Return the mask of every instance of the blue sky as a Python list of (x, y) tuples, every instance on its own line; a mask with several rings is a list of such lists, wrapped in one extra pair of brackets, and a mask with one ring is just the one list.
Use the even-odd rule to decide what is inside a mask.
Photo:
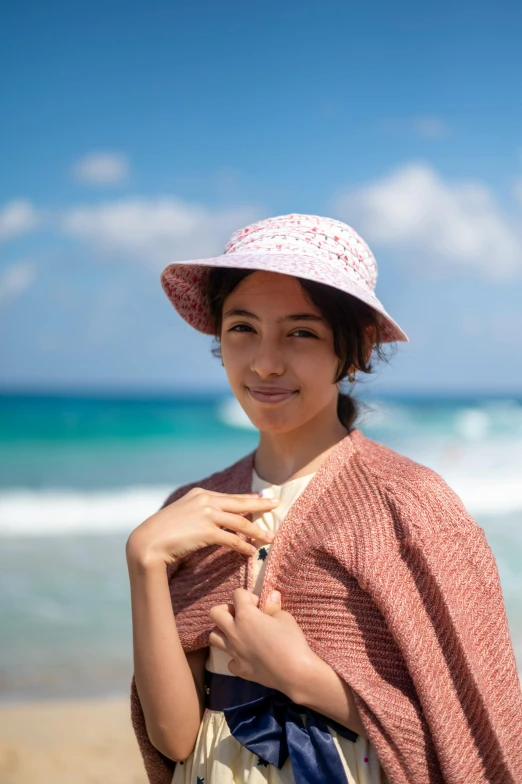
[(521, 334), (522, 330), (522, 7), (519, 3), (442, 2), (430, 7), (419, 3), (273, 2), (27, 2), (21, 0), (0, 11), (0, 64), (7, 77), (0, 88), (0, 383), (4, 389), (141, 389), (166, 391), (177, 387), (219, 388), (227, 384), (221, 364), (210, 355), (210, 340), (190, 329), (177, 315), (160, 288), (159, 273), (169, 260), (218, 254), (232, 231), (255, 219), (292, 212), (332, 215), (352, 225), (369, 243), (380, 266), (376, 293), (410, 338), (370, 384), (391, 391), (522, 392)]

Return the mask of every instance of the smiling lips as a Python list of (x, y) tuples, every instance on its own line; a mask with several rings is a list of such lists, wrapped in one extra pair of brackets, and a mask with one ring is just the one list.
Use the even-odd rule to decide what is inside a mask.
[(284, 401), (292, 397), (298, 391), (279, 387), (256, 387), (248, 389), (253, 398), (260, 402), (272, 403), (276, 403)]

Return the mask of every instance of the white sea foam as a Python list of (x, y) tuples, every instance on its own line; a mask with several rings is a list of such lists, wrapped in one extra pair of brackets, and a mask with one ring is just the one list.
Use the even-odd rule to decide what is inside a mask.
[[(0, 536), (46, 535), (87, 532), (130, 531), (158, 509), (175, 487), (152, 485), (118, 488), (107, 490), (77, 491), (69, 489), (36, 490), (27, 488), (0, 490)], [(502, 456), (490, 445), (464, 449), (459, 445), (429, 450), (425, 441), (423, 447), (410, 443), (408, 448), (400, 451), (435, 469), (458, 494), (472, 515), (506, 515), (522, 511), (522, 484), (520, 467), (522, 463), (522, 444)]]
[(470, 418), (465, 426), (469, 428), (467, 439), (448, 437), (436, 439), (422, 438), (404, 445), (399, 451), (437, 471), (460, 497), (471, 514), (476, 515), (510, 514), (516, 512), (522, 512), (522, 438), (494, 437), (480, 439), (477, 434), (478, 428), (484, 427), (479, 421)]
[[(397, 402), (372, 402), (370, 408), (362, 411), (361, 426), (368, 436), (437, 471), (457, 493), (474, 517), (522, 514), (522, 407), (515, 400), (500, 401), (485, 401), (479, 406), (417, 408)], [(86, 532), (130, 531), (158, 509), (176, 485), (141, 484), (107, 490), (41, 489), (18, 487), (0, 490), (0, 536), (47, 535)], [(218, 419), (235, 428), (250, 429), (254, 427), (234, 397), (219, 402), (217, 413)]]
[(445, 479), (461, 498), (470, 514), (477, 516), (484, 515), (505, 515), (517, 512), (522, 512), (522, 483), (519, 477), (507, 477), (499, 480), (489, 477), (482, 477), (479, 481), (476, 477), (454, 476)]
[(235, 398), (227, 398), (218, 404), (216, 413), (219, 420), (228, 426), (240, 429), (255, 430), (254, 426)]
[(0, 536), (26, 536), (94, 532), (100, 533), (112, 531), (130, 531), (159, 509), (174, 488), (154, 485), (130, 487), (106, 491), (45, 490), (18, 489), (0, 491)]

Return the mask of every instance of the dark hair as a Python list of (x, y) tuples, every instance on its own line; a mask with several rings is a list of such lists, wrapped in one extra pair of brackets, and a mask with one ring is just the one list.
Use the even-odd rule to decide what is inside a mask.
[[(360, 300), (328, 285), (303, 279), (298, 277), (299, 282), (310, 299), (319, 310), (330, 326), (333, 333), (334, 350), (339, 360), (338, 372), (333, 384), (343, 379), (352, 365), (360, 371), (368, 374), (373, 371), (371, 357), (365, 362), (366, 344), (366, 329), (371, 326), (375, 331), (375, 337), (372, 353), (382, 360), (387, 360), (383, 347), (391, 344), (382, 342), (382, 329), (377, 312)], [(207, 291), (208, 303), (214, 324), (214, 333), (216, 340), (221, 336), (223, 306), (226, 299), (242, 280), (257, 270), (232, 268), (212, 267), (209, 272), (207, 280)], [(349, 394), (339, 392), (337, 410), (338, 419), (348, 430), (352, 429), (359, 413), (357, 401)], [(221, 352), (219, 343), (211, 349), (213, 355), (220, 358)]]

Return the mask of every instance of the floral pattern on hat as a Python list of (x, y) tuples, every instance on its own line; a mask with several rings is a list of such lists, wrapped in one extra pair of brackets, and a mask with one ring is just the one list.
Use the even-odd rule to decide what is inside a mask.
[(170, 301), (184, 320), (200, 332), (213, 334), (213, 326), (206, 296), (206, 283), (209, 270), (212, 266), (270, 271), (302, 278), (332, 286), (363, 301), (378, 313), (384, 342), (408, 341), (407, 336), (386, 311), (374, 292), (378, 275), (377, 263), (369, 247), (353, 228), (338, 220), (305, 214), (290, 214), (258, 221), (234, 232), (226, 245), (222, 255), (212, 258), (173, 262), (164, 269), (161, 275), (162, 286)]

